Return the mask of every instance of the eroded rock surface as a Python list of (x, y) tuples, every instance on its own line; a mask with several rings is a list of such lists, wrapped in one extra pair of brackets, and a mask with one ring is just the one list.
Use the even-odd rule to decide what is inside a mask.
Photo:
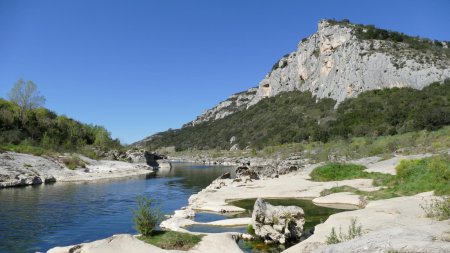
[(266, 202), (262, 199), (258, 198), (255, 203), (252, 215), (252, 224), (256, 235), (262, 237), (267, 242), (284, 243), (288, 241), (298, 240), (301, 236), (303, 232), (303, 226), (305, 222), (303, 209), (296, 206), (274, 206)]

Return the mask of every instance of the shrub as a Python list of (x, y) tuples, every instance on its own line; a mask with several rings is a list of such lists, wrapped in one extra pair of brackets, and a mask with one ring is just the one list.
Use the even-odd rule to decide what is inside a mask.
[(357, 224), (357, 220), (356, 218), (352, 218), (350, 224), (348, 228), (347, 233), (343, 233), (341, 226), (339, 229), (339, 236), (336, 232), (334, 226), (332, 229), (330, 233), (327, 237), (326, 242), (328, 244), (335, 244), (350, 240), (351, 240), (362, 235), (362, 226)]
[(437, 198), (429, 200), (431, 201), (426, 201), (424, 205), (420, 205), (426, 214), (427, 217), (439, 220), (445, 220), (450, 218), (450, 196), (444, 196), (441, 198)]
[(252, 225), (253, 224), (249, 224), (247, 227), (247, 231), (250, 235), (255, 236), (256, 234), (254, 229)]
[(132, 210), (133, 216), (133, 222), (134, 220), (136, 230), (140, 232), (144, 236), (151, 236), (152, 232), (156, 226), (162, 219), (162, 214), (159, 206), (154, 206), (154, 202), (152, 198), (148, 198), (145, 196), (138, 196), (137, 199), (138, 208), (136, 210)]
[(77, 168), (85, 168), (86, 164), (86, 163), (77, 156), (75, 155), (70, 155), (72, 156), (67, 156), (62, 158), (61, 160), (69, 169), (73, 170)]
[(310, 174), (310, 176), (313, 181), (336, 181), (349, 179), (362, 178), (370, 178), (370, 173), (364, 171), (365, 167), (360, 165), (353, 164), (331, 163), (315, 168)]
[(436, 195), (441, 195), (450, 194), (450, 156), (438, 156), (416, 160), (404, 160), (396, 167), (397, 175), (388, 183), (391, 189), (403, 195), (411, 195), (428, 191), (434, 191)]

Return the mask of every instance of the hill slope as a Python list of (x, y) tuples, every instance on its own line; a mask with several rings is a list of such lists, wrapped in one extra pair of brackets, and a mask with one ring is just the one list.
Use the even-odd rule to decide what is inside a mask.
[[(354, 98), (366, 91), (388, 88), (399, 88), (406, 87), (420, 90), (434, 82), (442, 82), (450, 77), (450, 42), (439, 42), (376, 28), (372, 26), (352, 24), (347, 21), (322, 20), (318, 25), (318, 31), (300, 42), (296, 51), (286, 55), (277, 62), (257, 87), (233, 95), (215, 107), (206, 111), (195, 120), (184, 125), (181, 130), (173, 130), (151, 136), (137, 143), (140, 147), (147, 143), (150, 147), (170, 146), (175, 145), (185, 148), (193, 147), (197, 148), (230, 147), (228, 141), (224, 142), (225, 136), (211, 128), (218, 127), (211, 123), (225, 118), (229, 120), (235, 117), (244, 117), (251, 121), (263, 116), (251, 112), (259, 110), (253, 107), (262, 103), (261, 107), (267, 106), (270, 112), (258, 111), (267, 118), (262, 125), (266, 127), (263, 134), (252, 131), (252, 138), (244, 138), (239, 141), (240, 147), (264, 145), (299, 141), (311, 138), (321, 139), (313, 136), (320, 135), (323, 128), (330, 135), (328, 127), (325, 123), (333, 121), (337, 112), (328, 107), (338, 108), (342, 106), (348, 98)], [(288, 121), (288, 119), (302, 125), (302, 132), (297, 126), (289, 130), (275, 128), (267, 123), (273, 120), (280, 122)], [(265, 98), (272, 98), (287, 92), (299, 93), (298, 91), (306, 93), (283, 95), (289, 97), (288, 107), (283, 107), (285, 98), (277, 98), (271, 102), (263, 102)], [(197, 136), (198, 140), (191, 140), (185, 136), (198, 131), (203, 132), (206, 136)], [(292, 114), (289, 106), (297, 106), (301, 114)], [(209, 143), (206, 138), (223, 138), (216, 144)], [(391, 134), (397, 132), (409, 131), (410, 127), (405, 126), (403, 130), (387, 130)], [(175, 143), (178, 135), (185, 135), (184, 143)], [(358, 134), (363, 134), (365, 126), (358, 130), (352, 130)], [(317, 112), (317, 110), (327, 111), (325, 116)], [(244, 124), (241, 126), (261, 128), (255, 125), (248, 125)], [(272, 139), (261, 141), (263, 135)], [(380, 129), (381, 134), (388, 134), (384, 129)], [(229, 137), (236, 135), (228, 131)], [(411, 129), (423, 129), (416, 126)], [(276, 137), (278, 133), (285, 137)], [(238, 127), (227, 125), (232, 129)], [(216, 135), (208, 135), (207, 131)], [(407, 88), (407, 92), (414, 92)], [(279, 107), (275, 110), (272, 106)], [(316, 125), (312, 124), (315, 119)], [(236, 116), (240, 112), (244, 113)]]
[[(228, 149), (236, 143), (241, 148), (249, 147), (256, 148), (293, 142), (312, 141), (326, 141), (337, 138), (346, 138), (354, 136), (370, 136), (389, 135), (425, 129), (433, 130), (450, 124), (450, 80), (443, 83), (434, 83), (421, 90), (409, 88), (397, 88), (367, 91), (354, 98), (343, 101), (338, 108), (334, 109), (336, 101), (329, 98), (318, 99), (309, 92), (301, 92), (295, 91), (285, 92), (273, 97), (263, 99), (255, 105), (246, 110), (234, 113), (224, 118), (206, 122), (190, 127), (158, 133), (144, 144), (151, 150), (174, 145), (177, 151), (191, 148), (200, 149), (211, 149), (215, 148)], [(233, 136), (235, 141), (230, 141)]]

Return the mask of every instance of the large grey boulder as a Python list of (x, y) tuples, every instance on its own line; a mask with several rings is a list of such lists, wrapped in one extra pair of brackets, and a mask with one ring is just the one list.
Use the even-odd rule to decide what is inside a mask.
[(296, 206), (274, 206), (259, 198), (255, 201), (252, 217), (252, 225), (255, 231), (255, 234), (263, 239), (267, 243), (279, 243), (283, 244), (287, 241), (294, 241), (299, 239), (303, 232), (303, 226), (305, 222), (303, 209)]

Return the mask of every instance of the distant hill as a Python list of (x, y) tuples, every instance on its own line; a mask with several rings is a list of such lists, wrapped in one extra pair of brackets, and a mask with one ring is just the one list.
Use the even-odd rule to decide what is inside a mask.
[[(324, 126), (324, 122), (333, 122), (341, 107), (346, 105), (346, 101), (368, 91), (389, 88), (408, 88), (399, 91), (416, 95), (411, 89), (422, 89), (434, 82), (442, 82), (450, 77), (450, 42), (445, 42), (409, 36), (402, 33), (380, 29), (370, 25), (353, 24), (348, 21), (323, 20), (318, 23), (318, 31), (300, 42), (296, 51), (282, 57), (273, 67), (256, 88), (235, 94), (215, 107), (206, 111), (195, 120), (186, 124), (179, 130), (172, 130), (151, 136), (134, 145), (151, 147), (174, 146), (181, 148), (210, 148), (219, 147), (226, 148), (230, 145), (224, 133), (212, 128), (220, 127), (212, 123), (224, 119), (230, 120), (234, 117), (241, 117), (240, 127), (262, 128), (253, 124), (248, 125), (247, 121), (256, 119), (247, 115), (258, 110), (255, 106), (267, 106), (265, 114), (269, 121), (285, 122), (287, 118), (302, 125), (302, 131), (297, 127), (286, 129), (279, 123), (279, 129), (260, 121), (265, 128), (260, 132), (254, 130), (238, 142), (241, 147), (301, 141), (317, 135), (324, 128), (328, 135), (337, 135)], [(289, 107), (284, 107), (279, 103), (289, 97), (288, 105), (303, 107), (301, 114), (292, 114)], [(404, 129), (389, 130), (379, 129), (378, 134), (391, 134), (421, 127), (415, 126), (411, 128), (405, 126)], [(314, 124), (308, 123), (310, 130), (304, 130), (304, 121), (312, 122), (321, 119)], [(327, 116), (320, 115), (312, 109), (327, 111)], [(352, 134), (369, 134), (363, 130), (353, 130)], [(192, 140), (186, 136), (190, 133), (199, 140)], [(193, 134), (201, 131), (205, 136)], [(337, 110), (328, 110), (330, 106)], [(375, 92), (370, 94), (385, 94)], [(182, 135), (186, 137), (177, 140)], [(282, 134), (285, 137), (275, 137)], [(229, 126), (232, 130), (237, 127)], [(274, 110), (277, 114), (270, 114)], [(284, 134), (287, 130), (291, 134)], [(205, 134), (210, 132), (216, 135)], [(177, 144), (176, 141), (185, 141)]]

